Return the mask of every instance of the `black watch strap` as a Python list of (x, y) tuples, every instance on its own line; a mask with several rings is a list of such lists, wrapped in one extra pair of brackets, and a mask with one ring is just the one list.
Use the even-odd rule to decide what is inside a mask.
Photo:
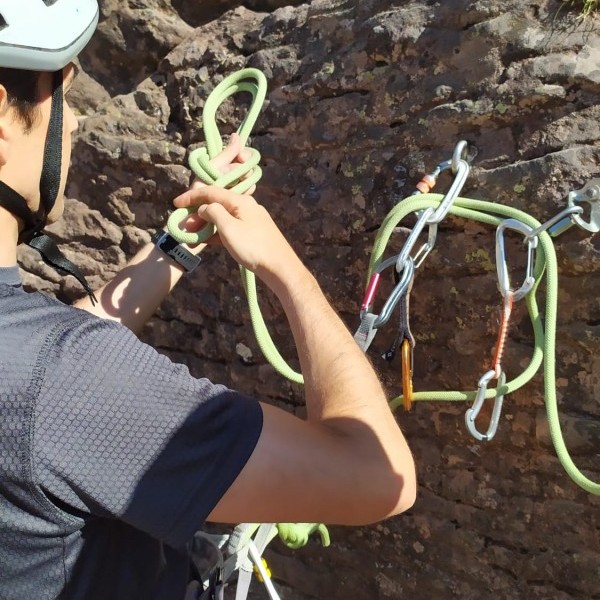
[(163, 252), (182, 267), (188, 272), (193, 271), (201, 261), (200, 257), (195, 255), (189, 251), (167, 232), (159, 230), (152, 235), (152, 242)]

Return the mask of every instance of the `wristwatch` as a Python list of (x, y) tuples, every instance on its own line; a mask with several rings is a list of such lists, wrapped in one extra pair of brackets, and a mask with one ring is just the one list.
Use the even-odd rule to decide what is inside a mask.
[(167, 232), (158, 229), (152, 236), (152, 241), (155, 245), (158, 248), (188, 272), (192, 271), (202, 262), (200, 258), (189, 251), (183, 246), (172, 236)]

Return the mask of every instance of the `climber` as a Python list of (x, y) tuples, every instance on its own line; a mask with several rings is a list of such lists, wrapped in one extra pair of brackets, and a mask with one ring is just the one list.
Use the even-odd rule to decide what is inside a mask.
[[(297, 521), (349, 524), (370, 523), (404, 511), (414, 503), (416, 485), (413, 460), (374, 371), (308, 272), (265, 210), (253, 197), (210, 187), (193, 187), (175, 200), (176, 207), (197, 206), (200, 218), (217, 226), (216, 240), (241, 264), (254, 272), (278, 297), (290, 322), (305, 378), (306, 420), (302, 420), (218, 383), (192, 377), (186, 368), (157, 353), (134, 335), (183, 273), (195, 266), (198, 249), (178, 247), (162, 233), (149, 243), (113, 281), (69, 307), (44, 294), (24, 292), (17, 265), (17, 245), (28, 242), (48, 263), (86, 283), (84, 275), (65, 258), (43, 227), (60, 218), (76, 118), (65, 98), (76, 72), (72, 62), (92, 36), (100, 14), (96, 0), (0, 0), (0, 328), (3, 342), (0, 353), (0, 598), (84, 599), (183, 598), (191, 567), (186, 549), (195, 531), (207, 520), (227, 523)], [(215, 163), (222, 168), (245, 159), (236, 136)]]

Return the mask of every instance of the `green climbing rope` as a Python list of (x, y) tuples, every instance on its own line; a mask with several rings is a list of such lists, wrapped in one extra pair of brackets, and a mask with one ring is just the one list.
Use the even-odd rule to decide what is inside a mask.
[[(237, 193), (244, 193), (260, 180), (263, 171), (259, 168), (260, 152), (250, 147), (250, 159), (227, 173), (222, 173), (210, 163), (223, 150), (224, 144), (216, 122), (216, 116), (218, 109), (228, 97), (241, 92), (246, 92), (252, 94), (252, 102), (249, 110), (237, 131), (243, 146), (246, 144), (257, 119), (265, 99), (267, 90), (267, 81), (263, 73), (256, 69), (246, 68), (232, 74), (219, 83), (207, 99), (203, 110), (202, 123), (205, 135), (206, 145), (190, 153), (189, 166), (199, 179), (208, 185), (230, 189)], [(269, 333), (259, 306), (257, 292), (255, 274), (244, 267), (240, 267), (244, 289), (247, 296), (251, 321), (258, 344), (267, 361), (284, 377), (296, 383), (304, 384), (303, 376), (291, 368), (279, 353)], [(181, 229), (180, 225), (195, 209), (176, 209), (168, 219), (167, 227), (170, 234), (181, 243), (196, 244), (208, 240), (215, 232), (214, 225), (208, 225), (198, 232), (188, 232)]]
[(310, 523), (277, 523), (276, 526), (280, 538), (290, 549), (298, 549), (305, 546), (308, 542), (311, 535), (315, 533), (319, 533), (323, 547), (328, 547), (330, 544), (330, 538), (328, 530), (324, 524)]
[[(539, 243), (534, 274), (536, 283), (525, 299), (534, 331), (534, 348), (529, 364), (519, 376), (496, 389), (487, 389), (485, 398), (492, 398), (499, 394), (510, 394), (529, 382), (543, 362), (545, 403), (550, 433), (556, 453), (565, 470), (574, 482), (589, 493), (600, 495), (600, 485), (586, 477), (573, 462), (564, 441), (559, 418), (556, 393), (555, 354), (558, 289), (558, 270), (555, 249), (550, 235), (545, 231), (538, 234)], [(444, 196), (437, 194), (423, 194), (406, 199), (395, 206), (385, 218), (376, 237), (369, 267), (367, 282), (381, 260), (390, 237), (398, 223), (408, 214), (439, 205)], [(536, 219), (517, 209), (491, 202), (458, 197), (449, 211), (456, 216), (496, 226), (505, 218), (514, 218), (535, 229), (541, 225)], [(412, 393), (412, 400), (449, 401), (467, 401), (475, 399), (477, 391), (433, 391)], [(537, 303), (536, 292), (545, 272), (546, 280), (545, 328)], [(396, 409), (402, 402), (401, 395), (390, 402), (391, 409)]]

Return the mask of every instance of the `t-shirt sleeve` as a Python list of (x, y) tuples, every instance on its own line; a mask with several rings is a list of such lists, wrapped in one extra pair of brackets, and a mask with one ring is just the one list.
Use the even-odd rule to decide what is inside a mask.
[(74, 326), (60, 327), (40, 357), (42, 376), (36, 403), (34, 449), (34, 473), (47, 496), (84, 514), (118, 518), (139, 529), (176, 547), (180, 547), (188, 541), (233, 482), (249, 458), (258, 440), (262, 426), (262, 411), (258, 402), (220, 385), (192, 377), (186, 366), (174, 363), (141, 341), (125, 328), (113, 322), (88, 317)]

